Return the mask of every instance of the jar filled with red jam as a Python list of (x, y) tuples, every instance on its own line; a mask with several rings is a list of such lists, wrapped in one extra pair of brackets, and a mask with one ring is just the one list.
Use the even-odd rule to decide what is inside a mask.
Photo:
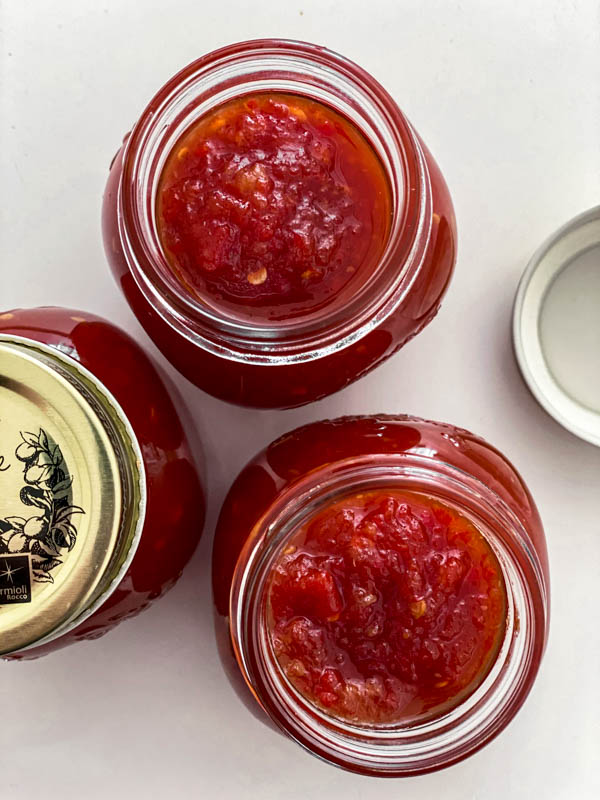
[(531, 690), (545, 646), (548, 631), (549, 585), (545, 537), (536, 507), (524, 483), (509, 461), (487, 442), (460, 428), (410, 417), (380, 416), (347, 418), (311, 424), (283, 436), (260, 453), (239, 475), (226, 498), (218, 523), (213, 554), (213, 582), (218, 643), (233, 683), (250, 707), (312, 753), (336, 765), (363, 774), (395, 776), (418, 774), (448, 766), (478, 750), (508, 724)]
[(243, 405), (270, 408), (299, 406), (337, 391), (374, 368), (421, 330), (436, 314), (454, 267), (456, 244), (454, 215), (447, 187), (432, 156), (391, 97), (368, 73), (343, 57), (315, 45), (289, 41), (257, 40), (228, 46), (197, 60), (171, 79), (150, 102), (113, 161), (102, 208), (105, 249), (116, 278), (139, 321), (172, 364), (193, 383), (217, 397)]
[(126, 618), (132, 617), (173, 586), (196, 548), (204, 523), (204, 494), (176, 392), (145, 353), (127, 334), (103, 319), (84, 312), (57, 308), (38, 308), (0, 313), (0, 658), (31, 659), (76, 641), (98, 638)]

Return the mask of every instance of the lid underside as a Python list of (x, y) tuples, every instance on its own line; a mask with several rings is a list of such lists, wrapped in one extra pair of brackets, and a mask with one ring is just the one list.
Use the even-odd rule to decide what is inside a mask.
[[(535, 397), (546, 410), (563, 426), (578, 436), (596, 445), (600, 445), (600, 413), (583, 402), (565, 389), (550, 366), (550, 362), (541, 333), (541, 322), (542, 314), (551, 286), (559, 274), (579, 257), (600, 245), (600, 206), (579, 215), (561, 228), (542, 245), (532, 258), (521, 280), (515, 302), (513, 318), (513, 337), (516, 355), (522, 374)], [(572, 352), (571, 358), (582, 359), (581, 352)], [(595, 363), (587, 365), (590, 373), (599, 366)], [(564, 308), (564, 315), (572, 313), (572, 309)]]

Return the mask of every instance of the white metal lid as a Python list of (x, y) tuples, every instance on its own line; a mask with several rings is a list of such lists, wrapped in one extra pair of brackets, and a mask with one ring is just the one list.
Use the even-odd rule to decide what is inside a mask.
[(520, 281), (513, 312), (513, 338), (516, 357), (524, 378), (533, 394), (546, 411), (567, 429), (584, 440), (600, 446), (600, 205), (575, 217), (544, 242), (531, 259)]

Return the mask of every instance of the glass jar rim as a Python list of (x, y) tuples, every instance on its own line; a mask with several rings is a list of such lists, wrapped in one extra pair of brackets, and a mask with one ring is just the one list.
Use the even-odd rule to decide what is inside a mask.
[[(180, 71), (161, 88), (147, 106), (124, 144), (122, 172), (118, 192), (118, 224), (123, 252), (131, 272), (144, 297), (167, 324), (205, 350), (230, 360), (259, 364), (279, 364), (305, 362), (329, 355), (365, 337), (399, 307), (414, 283), (424, 259), (427, 240), (432, 222), (431, 186), (425, 156), (416, 134), (388, 92), (367, 72), (346, 58), (318, 45), (282, 39), (261, 39), (232, 44), (204, 55)], [(158, 242), (154, 224), (154, 190), (161, 154), (164, 162), (167, 137), (173, 146), (181, 131), (190, 125), (190, 115), (204, 103), (221, 99), (224, 91), (233, 97), (249, 93), (247, 88), (239, 92), (239, 80), (257, 81), (267, 65), (274, 75), (285, 74), (287, 81), (300, 86), (303, 75), (307, 82), (298, 91), (326, 91), (347, 109), (361, 114), (362, 127), (369, 123), (371, 138), (378, 137), (379, 156), (387, 159), (384, 167), (395, 192), (392, 226), (388, 241), (372, 280), (366, 282), (347, 304), (321, 315), (300, 317), (292, 322), (263, 325), (226, 314), (223, 309), (210, 307), (191, 295), (175, 277)], [(301, 71), (293, 73), (293, 64)]]
[[(544, 649), (548, 620), (548, 597), (541, 564), (526, 529), (501, 497), (478, 479), (447, 463), (433, 464), (429, 457), (412, 454), (381, 454), (348, 458), (323, 468), (290, 484), (255, 526), (237, 562), (230, 597), (230, 630), (234, 653), (244, 679), (266, 713), (285, 732), (305, 748), (337, 766), (367, 774), (389, 776), (415, 775), (448, 766), (481, 748), (506, 726), (522, 705), (532, 685)], [(388, 726), (383, 733), (367, 727), (349, 726), (315, 710), (308, 701), (295, 697), (293, 690), (282, 691), (269, 671), (264, 634), (258, 615), (273, 554), (279, 551), (287, 537), (284, 520), (297, 514), (305, 519), (316, 512), (312, 505), (328, 481), (338, 481), (343, 493), (348, 493), (348, 476), (376, 476), (377, 470), (388, 486), (396, 479), (431, 482), (412, 488), (448, 501), (448, 492), (453, 493), (452, 503), (468, 514), (474, 514), (501, 563), (509, 602), (505, 638), (492, 669), (475, 692), (439, 718), (407, 726)], [(297, 517), (287, 527), (288, 533), (300, 524)], [(468, 498), (464, 506), (457, 498), (463, 495)]]

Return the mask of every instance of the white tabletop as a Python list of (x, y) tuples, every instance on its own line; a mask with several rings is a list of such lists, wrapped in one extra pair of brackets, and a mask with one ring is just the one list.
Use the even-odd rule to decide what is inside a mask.
[[(0, 664), (0, 796), (6, 800), (194, 797), (255, 800), (320, 798), (348, 800), (409, 797), (413, 800), (517, 800), (530, 797), (586, 800), (600, 796), (600, 635), (598, 626), (600, 547), (600, 451), (563, 430), (539, 408), (521, 381), (511, 350), (509, 319), (518, 278), (534, 248), (561, 223), (597, 202), (600, 179), (599, 21), (597, 0), (343, 0), (248, 1), (244, 0), (1, 0), (2, 84), (1, 96), (2, 220), (0, 308), (61, 304), (97, 312), (120, 324), (156, 353), (114, 284), (104, 260), (99, 227), (101, 197), (110, 161), (122, 137), (155, 90), (178, 69), (201, 54), (231, 41), (271, 35), (320, 42), (359, 62), (390, 90), (440, 161), (455, 200), (460, 238), (458, 268), (441, 313), (428, 329), (374, 373), (335, 396), (297, 411), (259, 412), (226, 406), (176, 376), (204, 436), (209, 467), (210, 516), (202, 547), (177, 587), (152, 609), (98, 641), (74, 646), (34, 663)], [(245, 461), (275, 436), (302, 423), (343, 413), (407, 412), (455, 423), (485, 435), (514, 461), (533, 491), (546, 527), (551, 559), (553, 610), (550, 643), (537, 682), (523, 710), (506, 731), (480, 753), (447, 771), (402, 781), (359, 778), (327, 766), (260, 723), (241, 705), (225, 678), (213, 642), (209, 574), (212, 526), (226, 489)]]

